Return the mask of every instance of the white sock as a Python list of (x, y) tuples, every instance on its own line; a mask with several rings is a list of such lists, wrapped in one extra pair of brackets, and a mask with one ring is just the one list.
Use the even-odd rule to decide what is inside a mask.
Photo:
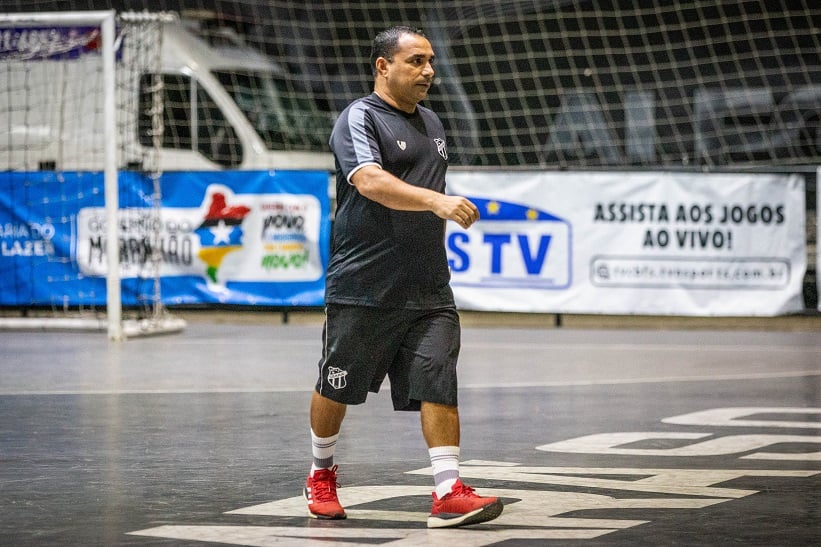
[(324, 438), (316, 435), (311, 428), (312, 461), (311, 476), (318, 469), (328, 469), (333, 466), (335, 449), (339, 434)]
[(441, 446), (428, 449), (432, 466), (435, 485), (436, 496), (440, 499), (449, 493), (455, 483), (459, 478), (459, 462), (460, 448), (457, 446)]

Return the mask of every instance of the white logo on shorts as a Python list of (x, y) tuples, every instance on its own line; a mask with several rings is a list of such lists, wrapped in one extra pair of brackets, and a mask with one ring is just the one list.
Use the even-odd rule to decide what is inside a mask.
[(328, 378), (327, 378), (330, 385), (335, 389), (341, 389), (345, 388), (347, 384), (346, 381), (347, 371), (334, 367), (329, 368)]

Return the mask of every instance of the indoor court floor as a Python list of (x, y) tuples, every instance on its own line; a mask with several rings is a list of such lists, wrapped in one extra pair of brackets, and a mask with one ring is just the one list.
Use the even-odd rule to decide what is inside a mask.
[(235, 323), (229, 319), (192, 321), (182, 333), (110, 343), (102, 333), (0, 332), (0, 545), (167, 545), (336, 546), (373, 545), (407, 546), (666, 545), (821, 545), (821, 337), (818, 330), (598, 328), (464, 325), (460, 367), (463, 479), (481, 494), (501, 496), (507, 506), (495, 521), (459, 529), (427, 530), (432, 479), (416, 413), (393, 413), (386, 385), (363, 406), (350, 407), (335, 456), (340, 470), (340, 498), (350, 514), (346, 521), (320, 521), (308, 518), (301, 492), (310, 462), (308, 404), (321, 348), (319, 321), (277, 321), (276, 316)]

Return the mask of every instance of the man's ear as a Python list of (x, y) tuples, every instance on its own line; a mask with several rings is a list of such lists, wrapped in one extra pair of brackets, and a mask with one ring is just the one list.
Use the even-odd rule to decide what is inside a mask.
[(385, 71), (387, 70), (388, 60), (381, 56), (376, 59), (375, 64), (376, 72), (380, 75), (384, 75)]

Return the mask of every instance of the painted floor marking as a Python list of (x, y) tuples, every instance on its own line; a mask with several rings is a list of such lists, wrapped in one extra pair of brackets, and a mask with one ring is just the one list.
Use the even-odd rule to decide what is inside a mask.
[[(308, 526), (166, 525), (130, 532), (134, 535), (194, 541), (207, 541), (256, 546), (304, 546), (306, 541), (317, 540), (318, 544), (348, 547), (357, 540), (370, 544), (386, 544), (405, 547), (428, 545), (479, 547), (509, 540), (591, 539), (646, 523), (646, 520), (602, 518), (564, 517), (559, 515), (582, 511), (632, 509), (700, 509), (754, 494), (757, 490), (718, 487), (714, 485), (742, 477), (811, 477), (821, 472), (817, 470), (672, 469), (630, 468), (538, 467), (521, 466), (507, 462), (467, 461), (461, 465), (461, 476), (514, 483), (543, 484), (601, 489), (606, 492), (619, 491), (658, 493), (660, 497), (632, 497), (618, 498), (610, 495), (585, 492), (505, 488), (480, 488), (480, 494), (506, 498), (505, 510), (499, 518), (476, 527), (456, 530), (430, 530), (425, 527), (427, 513), (423, 511), (356, 509), (361, 505), (410, 496), (430, 497), (431, 487), (407, 485), (344, 487), (339, 489), (339, 496), (349, 515), (345, 521), (315, 521), (308, 518), (304, 498), (297, 496), (229, 511), (224, 514), (283, 518), (305, 517)], [(400, 523), (403, 527), (373, 527), (374, 521)], [(406, 473), (414, 475), (430, 475), (431, 468), (423, 468)]]

